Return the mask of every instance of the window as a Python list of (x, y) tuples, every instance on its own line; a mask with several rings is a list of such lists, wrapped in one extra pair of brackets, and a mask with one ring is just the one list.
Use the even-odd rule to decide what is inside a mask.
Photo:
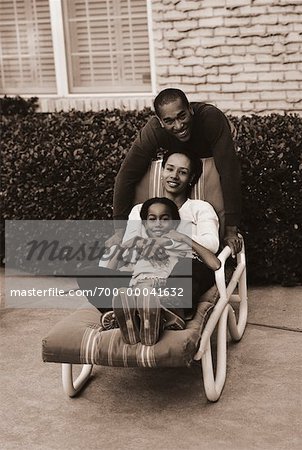
[(89, 92), (93, 91), (104, 92), (118, 92), (145, 91), (150, 90), (151, 81), (150, 76), (149, 44), (148, 35), (147, 8), (145, 0), (75, 0), (64, 2), (64, 20), (66, 31), (66, 37), (68, 61), (69, 87), (71, 92)]
[(49, 6), (48, 1), (28, 0), (1, 0), (0, 13), (0, 21), (1, 33), (0, 38), (1, 78), (0, 83), (2, 92), (6, 94), (47, 93), (56, 93), (56, 85), (54, 59), (51, 35), (51, 30)]
[[(62, 93), (62, 76), (65, 80), (64, 95), (91, 93), (151, 93), (151, 76), (147, 5), (147, 0), (1, 0), (0, 24), (2, 29), (0, 45), (1, 73), (1, 92), (8, 94), (50, 94)], [(61, 70), (62, 60), (66, 70)]]

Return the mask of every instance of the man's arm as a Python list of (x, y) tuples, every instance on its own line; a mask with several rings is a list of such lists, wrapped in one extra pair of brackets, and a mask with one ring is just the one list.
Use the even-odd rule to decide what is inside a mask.
[(138, 135), (124, 161), (119, 171), (115, 181), (113, 203), (113, 217), (117, 220), (127, 220), (130, 211), (133, 205), (136, 184), (139, 182), (148, 169), (152, 159), (156, 156), (156, 152), (161, 145), (160, 142), (160, 136), (162, 133), (158, 120), (154, 117), (152, 117)]
[(239, 161), (235, 151), (234, 145), (229, 124), (227, 119), (221, 111), (214, 107), (210, 107), (207, 111), (204, 124), (206, 134), (206, 138), (212, 150), (215, 163), (218, 172), (220, 176), (221, 186), (223, 195), (225, 214), (225, 218), (226, 226), (239, 226), (241, 215), (241, 171)]
[(235, 151), (233, 139), (228, 121), (223, 113), (214, 106), (208, 109), (205, 121), (206, 138), (211, 146), (216, 167), (220, 176), (221, 185), (224, 203), (225, 215), (225, 243), (231, 247), (233, 255), (241, 250), (241, 243), (237, 233), (241, 217), (241, 171), (239, 161)]

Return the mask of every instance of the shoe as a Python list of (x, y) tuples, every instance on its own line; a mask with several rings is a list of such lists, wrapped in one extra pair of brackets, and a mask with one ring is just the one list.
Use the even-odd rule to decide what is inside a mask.
[(149, 346), (156, 344), (158, 341), (160, 336), (162, 320), (161, 319), (161, 306), (158, 297), (154, 295), (149, 294), (147, 295), (141, 295), (137, 297), (137, 309), (139, 314), (140, 320), (140, 339), (142, 344)]
[(136, 306), (136, 301), (134, 296), (127, 296), (123, 289), (119, 289), (118, 295), (113, 297), (113, 308), (116, 320), (120, 328), (123, 340), (128, 344), (137, 344), (140, 340), (139, 323), (137, 315)]
[(116, 319), (114, 311), (108, 311), (104, 313), (103, 314), (101, 317), (101, 324), (104, 330), (109, 330), (111, 329), (118, 328), (118, 324)]
[(182, 330), (186, 328), (186, 324), (183, 318), (182, 318), (178, 315), (172, 311), (162, 306), (164, 319), (165, 320), (164, 325), (164, 329), (167, 330)]

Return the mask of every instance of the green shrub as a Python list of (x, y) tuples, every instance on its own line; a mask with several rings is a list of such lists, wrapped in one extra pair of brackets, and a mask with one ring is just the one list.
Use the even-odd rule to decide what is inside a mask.
[(270, 283), (280, 282), (285, 285), (291, 285), (302, 281), (302, 270), (301, 261), (302, 239), (301, 225), (302, 221), (302, 126), (302, 118), (296, 115), (286, 115), (272, 114), (268, 116), (255, 116), (232, 119), (238, 130), (238, 153), (241, 160), (242, 174), (243, 207), (242, 228), (245, 234), (250, 279)]
[[(114, 179), (134, 137), (152, 114), (151, 109), (140, 111), (123, 111), (77, 112), (44, 114), (36, 113), (20, 116), (4, 115), (2, 122), (2, 186), (1, 198), (4, 219), (106, 219), (112, 217), (112, 203)], [(302, 280), (301, 269), (299, 264), (301, 247), (301, 166), (302, 119), (297, 116), (277, 114), (263, 117), (256, 116), (239, 118), (231, 117), (238, 130), (238, 154), (241, 160), (243, 176), (243, 212), (242, 227), (247, 249), (249, 279), (253, 282), (293, 284)]]
[(7, 97), (6, 95), (2, 98), (0, 98), (0, 113), (4, 115), (13, 115), (18, 114), (23, 115), (30, 114), (36, 111), (38, 107), (38, 98), (34, 97), (27, 99), (21, 98), (20, 96), (14, 97)]

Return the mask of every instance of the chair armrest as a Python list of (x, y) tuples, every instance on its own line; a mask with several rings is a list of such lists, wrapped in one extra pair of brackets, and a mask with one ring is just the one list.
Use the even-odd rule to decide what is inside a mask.
[(245, 269), (245, 257), (244, 242), (241, 250), (237, 255), (237, 265), (229, 283), (226, 286), (225, 275), (225, 264), (227, 260), (231, 255), (231, 250), (229, 246), (224, 247), (222, 251), (219, 253), (218, 258), (221, 262), (221, 267), (215, 271), (215, 278), (216, 284), (219, 294), (219, 298), (203, 331), (198, 352), (195, 355), (194, 359), (200, 359), (206, 348), (213, 332), (218, 322), (223, 311), (228, 303), (241, 275)]
[(231, 250), (229, 246), (225, 246), (222, 251), (221, 251), (217, 257), (221, 262), (221, 266), (219, 270), (220, 270), (222, 266), (224, 266), (226, 261), (231, 254)]
[(231, 295), (235, 288), (242, 273), (246, 266), (245, 250), (244, 243), (242, 236), (240, 234), (243, 243), (241, 251), (236, 255), (237, 264), (233, 274), (227, 286), (225, 280), (225, 264), (227, 260), (231, 255), (231, 250), (229, 246), (224, 247), (218, 256), (218, 258), (221, 262), (221, 266), (215, 273), (215, 279), (218, 291), (220, 295), (220, 299), (218, 303), (223, 299), (223, 303), (226, 304), (229, 300)]
[(221, 298), (226, 299), (227, 297), (226, 291), (225, 274), (225, 264), (227, 260), (231, 255), (231, 250), (229, 246), (225, 246), (221, 252), (219, 253), (218, 257), (219, 261), (220, 259), (221, 265), (219, 269), (215, 271), (215, 279), (217, 288), (219, 292), (220, 297), (219, 302), (221, 302)]

